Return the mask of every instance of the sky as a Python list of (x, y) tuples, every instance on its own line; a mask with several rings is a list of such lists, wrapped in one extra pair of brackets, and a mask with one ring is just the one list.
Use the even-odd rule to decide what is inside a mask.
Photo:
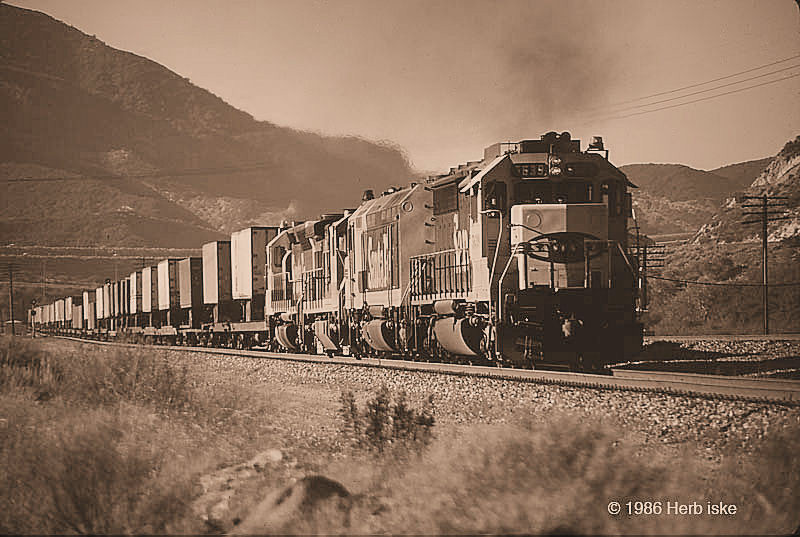
[(11, 0), (10, 4), (42, 11), (118, 48), (150, 58), (261, 120), (325, 134), (347, 134), (397, 144), (420, 171), (436, 171), (482, 157), (483, 148), (496, 142), (535, 138), (548, 131), (569, 131), (586, 144), (595, 135), (603, 136), (611, 161), (618, 165), (647, 162), (682, 163), (702, 170), (773, 155), (800, 131), (800, 10), (795, 0), (593, 0), (481, 0), (257, 0)]

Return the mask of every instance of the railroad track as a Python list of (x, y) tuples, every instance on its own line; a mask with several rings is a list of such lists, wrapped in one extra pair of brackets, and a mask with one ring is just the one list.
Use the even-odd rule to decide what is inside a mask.
[[(530, 370), (494, 367), (408, 361), (404, 360), (365, 358), (359, 360), (351, 357), (280, 353), (257, 350), (245, 350), (199, 347), (173, 346), (159, 346), (159, 349), (202, 352), (214, 354), (364, 367), (374, 367), (409, 371), (503, 379), (516, 381), (611, 390), (641, 391), (678, 395), (766, 402), (795, 406), (800, 404), (800, 381), (750, 378), (683, 373), (614, 369), (607, 375), (539, 370)], [(100, 345), (135, 348), (141, 345), (113, 342), (105, 342), (62, 336), (54, 336), (69, 340)]]
[(748, 335), (677, 335), (673, 336), (667, 335), (648, 335), (644, 337), (645, 344), (660, 341), (683, 342), (720, 341), (800, 341), (800, 334), (795, 333), (789, 334), (772, 334), (766, 335), (762, 334)]

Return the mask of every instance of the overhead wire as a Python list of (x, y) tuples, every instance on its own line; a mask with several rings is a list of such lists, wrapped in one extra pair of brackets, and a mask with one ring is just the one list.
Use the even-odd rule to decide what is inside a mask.
[[(737, 85), (750, 81), (788, 71), (800, 67), (800, 63), (785, 67), (744, 79), (720, 85), (690, 93), (652, 102), (644, 102), (619, 109), (610, 110), (608, 109), (682, 91), (733, 78), (800, 58), (800, 54), (795, 55), (723, 76), (701, 82), (690, 84), (669, 90), (654, 93), (644, 96), (619, 102), (600, 108), (595, 108), (587, 111), (591, 117), (587, 118), (586, 123), (616, 120), (656, 112), (709, 100), (776, 83), (797, 77), (800, 73), (787, 76), (774, 80), (748, 86), (721, 93), (668, 106), (653, 109), (648, 107), (668, 102), (681, 100), (691, 96), (698, 95)], [(640, 110), (641, 111), (620, 114), (628, 110)]]
[(800, 72), (777, 79), (760, 83), (713, 95), (676, 104), (662, 107), (619, 115), (615, 115), (607, 117), (599, 117), (592, 120), (594, 121), (607, 121), (632, 117), (684, 106), (717, 98), (768, 85), (780, 82), (800, 76)]
[(755, 80), (800, 67), (800, 64), (795, 64), (784, 68), (736, 81), (693, 92), (678, 96), (642, 104), (623, 108), (615, 111), (614, 113), (661, 104), (674, 101), (701, 94), (750, 81)]
[(166, 170), (143, 173), (123, 175), (106, 174), (98, 175), (81, 175), (34, 178), (22, 177), (14, 178), (0, 178), (0, 182), (11, 183), (38, 182), (36, 183), (59, 181), (80, 181), (93, 180), (114, 181), (134, 179), (142, 179), (191, 176), (198, 175), (219, 175), (227, 173), (245, 173), (251, 171), (257, 171), (270, 168), (273, 165), (269, 163), (257, 163), (245, 166), (232, 166), (208, 168), (199, 168), (179, 170)]
[(790, 57), (764, 64), (728, 75), (689, 85), (636, 98), (609, 104), (608, 106), (611, 107), (632, 103), (638, 101), (669, 94), (681, 91), (732, 78), (745, 74), (790, 61), (795, 59), (800, 58), (800, 53)]

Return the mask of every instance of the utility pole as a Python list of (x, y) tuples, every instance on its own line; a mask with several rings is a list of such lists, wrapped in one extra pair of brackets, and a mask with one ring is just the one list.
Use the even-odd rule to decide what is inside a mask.
[(9, 281), (9, 290), (10, 310), (11, 330), (12, 336), (15, 336), (15, 330), (14, 309), (13, 286), (13, 264), (9, 263), (8, 267)]
[(46, 304), (46, 258), (43, 259), (42, 272), (42, 304)]
[[(743, 200), (759, 200), (759, 203), (743, 204), (743, 208), (760, 209), (756, 211), (744, 212), (744, 216), (758, 216), (759, 218), (742, 221), (743, 224), (761, 223), (762, 245), (762, 295), (763, 317), (763, 330), (765, 335), (769, 335), (769, 307), (768, 284), (768, 222), (788, 219), (784, 209), (779, 209), (786, 206), (787, 197), (783, 196), (770, 196), (764, 194), (760, 196), (744, 196)], [(777, 212), (771, 211), (778, 208)]]

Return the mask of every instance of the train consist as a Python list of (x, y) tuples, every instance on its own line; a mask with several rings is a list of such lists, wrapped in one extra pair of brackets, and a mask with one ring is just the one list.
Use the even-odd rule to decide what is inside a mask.
[(628, 236), (632, 214), (630, 188), (635, 187), (609, 160), (601, 138), (596, 138), (584, 152), (568, 133), (548, 133), (538, 139), (488, 146), (482, 160), (468, 162), (423, 182), (388, 190), (377, 196), (366, 190), (359, 208), (321, 215), (317, 220), (278, 226), (251, 227), (232, 234), (231, 240), (204, 244), (201, 258), (167, 259), (92, 290), (31, 309), (29, 317), (37, 330), (105, 339), (123, 337), (144, 342), (268, 349), (274, 351), (339, 354), (536, 367), (550, 365), (590, 371), (641, 349), (643, 328), (638, 318), (645, 278), (637, 244)]

